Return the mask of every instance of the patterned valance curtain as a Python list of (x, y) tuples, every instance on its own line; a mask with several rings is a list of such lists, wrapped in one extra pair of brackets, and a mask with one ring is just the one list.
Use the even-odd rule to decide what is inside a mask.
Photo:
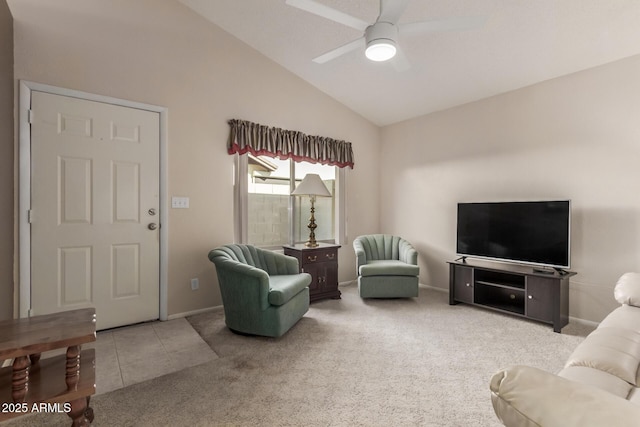
[(307, 135), (301, 132), (281, 129), (257, 124), (251, 122), (234, 119), (227, 122), (230, 126), (230, 133), (228, 143), (228, 154), (241, 154), (250, 153), (256, 156), (261, 155), (314, 163), (353, 168), (353, 152), (350, 142), (335, 140), (327, 137)]

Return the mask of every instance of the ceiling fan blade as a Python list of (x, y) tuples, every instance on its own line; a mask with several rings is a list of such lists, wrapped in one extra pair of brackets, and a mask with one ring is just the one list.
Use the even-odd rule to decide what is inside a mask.
[(380, 0), (380, 14), (376, 22), (386, 22), (396, 24), (405, 10), (410, 0)]
[(403, 35), (428, 32), (449, 31), (466, 30), (482, 27), (486, 21), (486, 18), (482, 17), (458, 17), (460, 18), (441, 19), (403, 24), (399, 25), (399, 33)]
[(407, 71), (411, 66), (410, 62), (404, 52), (401, 48), (397, 47), (396, 54), (392, 60), (392, 64), (396, 71), (401, 72)]
[(334, 59), (347, 53), (365, 46), (365, 41), (364, 37), (361, 37), (337, 48), (327, 52), (313, 59), (313, 62), (320, 64), (322, 64)]
[(347, 26), (361, 31), (365, 31), (369, 24), (357, 18), (337, 10), (324, 5), (313, 0), (285, 0), (288, 5), (308, 12), (332, 21), (340, 23)]

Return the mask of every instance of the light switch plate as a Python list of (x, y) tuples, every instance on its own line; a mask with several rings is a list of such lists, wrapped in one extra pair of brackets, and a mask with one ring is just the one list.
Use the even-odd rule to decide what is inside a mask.
[(171, 204), (172, 208), (184, 209), (188, 209), (189, 207), (189, 197), (172, 197), (172, 202)]

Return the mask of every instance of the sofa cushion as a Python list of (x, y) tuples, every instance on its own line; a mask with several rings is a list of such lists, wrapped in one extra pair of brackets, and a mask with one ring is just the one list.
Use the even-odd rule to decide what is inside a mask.
[(309, 285), (311, 281), (311, 276), (305, 273), (304, 274), (294, 275), (279, 275), (269, 276), (269, 287), (268, 300), (270, 304), (278, 306), (283, 305)]
[(389, 276), (417, 276), (419, 273), (419, 267), (411, 264), (396, 260), (376, 260), (374, 261), (370, 261), (360, 267), (359, 275), (364, 276), (376, 276), (380, 275)]
[(594, 368), (616, 376), (630, 384), (637, 385), (637, 376), (640, 363), (640, 334), (632, 330), (609, 327), (598, 327), (576, 348), (565, 364), (565, 368), (573, 366), (584, 366)]
[(616, 285), (614, 291), (614, 296), (617, 302), (621, 304), (626, 304), (631, 306), (640, 307), (640, 273), (626, 273), (621, 276)]
[(622, 398), (627, 399), (634, 387), (630, 384), (617, 376), (608, 373), (594, 368), (583, 366), (570, 366), (560, 371), (558, 375), (564, 378), (584, 384), (590, 385), (607, 391)]

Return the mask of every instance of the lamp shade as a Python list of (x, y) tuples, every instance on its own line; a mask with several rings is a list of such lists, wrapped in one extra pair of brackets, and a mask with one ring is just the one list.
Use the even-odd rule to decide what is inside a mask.
[(305, 195), (314, 196), (331, 197), (331, 194), (323, 182), (318, 174), (307, 174), (299, 185), (295, 189), (291, 194), (294, 195)]

